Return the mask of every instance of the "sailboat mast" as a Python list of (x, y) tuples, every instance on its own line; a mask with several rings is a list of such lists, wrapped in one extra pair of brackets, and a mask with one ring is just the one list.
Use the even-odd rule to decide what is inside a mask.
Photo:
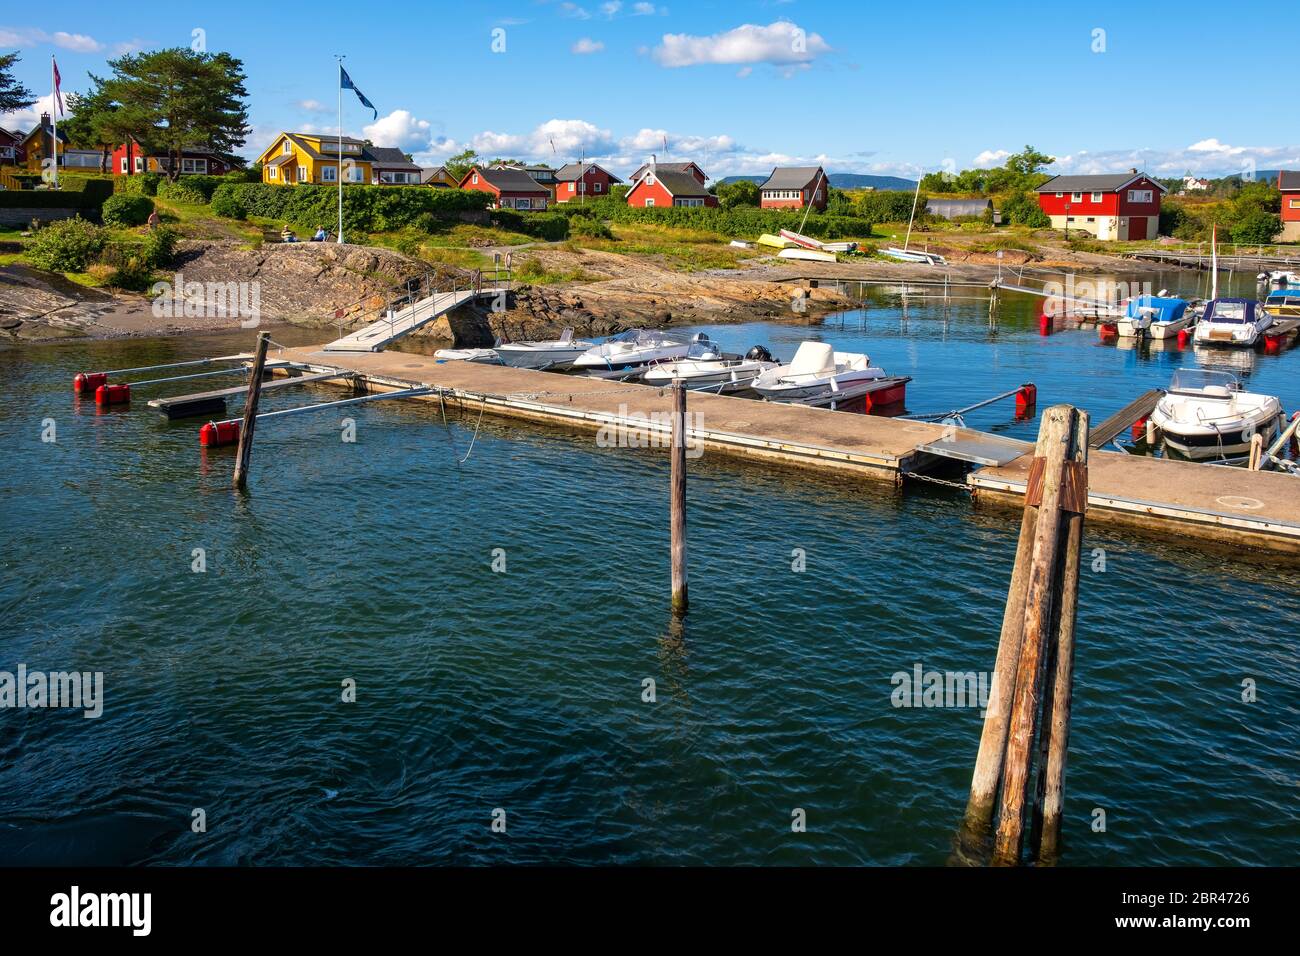
[(919, 199), (919, 195), (921, 180), (921, 176), (918, 175), (917, 185), (907, 231), (903, 251), (906, 252), (910, 241), (910, 235), (915, 216), (917, 206)]

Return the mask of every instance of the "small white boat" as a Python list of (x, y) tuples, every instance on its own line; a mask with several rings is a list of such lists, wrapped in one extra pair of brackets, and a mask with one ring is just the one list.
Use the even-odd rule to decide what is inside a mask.
[(496, 350), (491, 348), (472, 348), (470, 349), (441, 349), (434, 352), (435, 358), (442, 360), (456, 360), (488, 364), (502, 364), (501, 359)]
[(883, 254), (902, 261), (922, 263), (934, 265), (943, 265), (947, 263), (944, 257), (936, 253), (921, 252), (893, 247), (889, 247), (881, 250)]
[(1273, 323), (1273, 316), (1254, 300), (1238, 298), (1215, 298), (1208, 303), (1203, 314), (1197, 322), (1194, 339), (1196, 344), (1209, 345), (1252, 347), (1257, 343), (1260, 337)]
[(596, 343), (573, 339), (573, 328), (565, 328), (558, 340), (508, 343), (498, 343), (496, 350), (502, 364), (520, 368), (557, 370), (569, 367), (582, 354), (594, 347)]
[(1185, 367), (1174, 374), (1169, 391), (1157, 403), (1150, 420), (1162, 433), (1166, 445), (1185, 457), (1197, 460), (1230, 458), (1248, 454), (1253, 434), (1260, 434), (1266, 446), (1276, 435), (1282, 419), (1281, 403), (1276, 397), (1242, 391), (1238, 380), (1232, 373)]
[(653, 363), (687, 358), (692, 345), (708, 342), (707, 336), (700, 332), (692, 336), (685, 333), (659, 330), (633, 329), (614, 336), (603, 343), (592, 347), (577, 357), (573, 363), (574, 368), (600, 373), (619, 373), (639, 370)]
[(791, 230), (781, 229), (778, 234), (783, 238), (793, 243), (797, 246), (807, 249), (818, 250), (823, 249), (823, 244), (818, 240), (802, 235)]
[(720, 352), (692, 354), (684, 359), (657, 364), (647, 368), (642, 378), (643, 383), (661, 387), (671, 385), (675, 379), (681, 379), (686, 388), (726, 394), (749, 390), (755, 378), (765, 370), (779, 366), (767, 349), (762, 346), (754, 346), (744, 356), (730, 355)]
[(841, 242), (830, 242), (821, 244), (821, 250), (829, 252), (855, 252), (858, 248), (858, 243), (853, 241), (843, 241)]
[(889, 376), (884, 370), (871, 365), (866, 354), (835, 352), (830, 344), (811, 341), (801, 343), (791, 363), (767, 369), (753, 380), (752, 387), (768, 401), (820, 405), (846, 401), (870, 394), (875, 404), (893, 404), (904, 400), (906, 384), (910, 378)]
[(753, 243), (748, 242), (741, 240), (731, 240), (729, 244), (731, 247), (745, 249), (749, 249), (753, 247)]
[(1166, 297), (1162, 295), (1140, 295), (1125, 300), (1123, 317), (1116, 323), (1119, 337), (1135, 337), (1146, 335), (1152, 338), (1167, 338), (1176, 337), (1179, 331), (1188, 327), (1192, 321), (1187, 300), (1175, 297)]
[(1288, 270), (1275, 270), (1260, 273), (1257, 277), (1260, 283), (1267, 285), (1271, 289), (1300, 289), (1300, 273)]
[(778, 253), (779, 257), (785, 259), (825, 262), (837, 262), (837, 255), (833, 252), (797, 247), (784, 248)]

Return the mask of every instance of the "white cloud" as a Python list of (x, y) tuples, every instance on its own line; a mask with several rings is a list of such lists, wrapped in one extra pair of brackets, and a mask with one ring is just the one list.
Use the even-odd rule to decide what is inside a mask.
[(313, 99), (305, 99), (297, 102), (297, 107), (304, 111), (312, 113), (327, 113), (331, 111), (330, 107), (320, 101)]
[(427, 121), (416, 118), (407, 110), (398, 109), (364, 127), (364, 133), (376, 146), (395, 147), (408, 151), (426, 148), (430, 142), (431, 124)]
[[(28, 108), (10, 113), (0, 113), (0, 127), (15, 131), (28, 132), (33, 129), (39, 124), (42, 113), (49, 113), (53, 115), (57, 112), (57, 108), (54, 104), (53, 92), (38, 98), (36, 102)], [(67, 90), (64, 94), (65, 108), (67, 104)], [(71, 115), (70, 111), (65, 115)]]
[(831, 48), (819, 34), (807, 32), (790, 21), (781, 20), (765, 26), (746, 24), (731, 30), (709, 36), (695, 36), (687, 34), (665, 34), (659, 46), (654, 49), (655, 60), (665, 67), (680, 67), (707, 64), (743, 64), (766, 63), (781, 65), (807, 64), (820, 55), (829, 52)]
[(60, 31), (52, 35), (51, 40), (56, 46), (76, 52), (87, 53), (99, 52), (104, 49), (104, 45), (90, 36), (79, 34), (72, 34)]
[(623, 7), (621, 0), (612, 0), (601, 5), (601, 11), (607, 18), (612, 19)]
[(1295, 168), (1300, 165), (1300, 145), (1260, 146), (1236, 146), (1223, 143), (1216, 138), (1206, 138), (1182, 148), (1148, 148), (1095, 151), (1080, 150), (1071, 155), (1059, 156), (1048, 171), (1056, 173), (1093, 174), (1121, 172), (1134, 167), (1160, 177), (1175, 177), (1188, 173), (1211, 177), (1239, 174), (1259, 170)]
[(637, 2), (632, 5), (632, 16), (649, 16), (657, 14), (666, 15), (668, 12), (666, 8), (657, 8), (655, 4), (647, 2)]
[(571, 48), (572, 53), (578, 55), (584, 55), (597, 53), (604, 50), (604, 43), (587, 37), (583, 37), (573, 44)]
[(585, 20), (590, 19), (591, 15), (586, 9), (571, 2), (565, 2), (560, 4), (559, 9), (561, 15), (566, 17)]
[(974, 160), (975, 167), (983, 169), (995, 167), (1002, 165), (1011, 154), (1008, 150), (990, 150), (986, 149), (978, 154)]
[(30, 28), (0, 28), (0, 47), (30, 47), (42, 45), (51, 45), (74, 52), (85, 53), (101, 52), (106, 48), (104, 44), (87, 35), (57, 31), (52, 34), (42, 30)]
[(1246, 147), (1233, 147), (1222, 143), (1216, 138), (1208, 138), (1192, 144), (1187, 147), (1188, 151), (1203, 153), (1212, 153), (1229, 156), (1238, 155), (1246, 151)]

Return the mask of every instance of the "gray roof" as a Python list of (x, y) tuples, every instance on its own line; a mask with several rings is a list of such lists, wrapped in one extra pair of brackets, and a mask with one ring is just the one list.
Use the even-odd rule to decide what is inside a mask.
[(930, 214), (950, 219), (967, 216), (980, 216), (992, 207), (992, 199), (928, 199), (925, 211)]
[(1288, 171), (1284, 170), (1279, 172), (1279, 189), (1290, 190), (1300, 190), (1300, 171)]
[(1145, 173), (1127, 171), (1122, 173), (1094, 175), (1066, 175), (1054, 177), (1038, 187), (1037, 192), (1112, 192), (1120, 189), (1137, 178), (1148, 178)]
[(599, 169), (607, 175), (612, 183), (619, 183), (623, 181), (596, 163), (567, 163), (555, 171), (555, 180), (562, 182), (576, 181), (582, 176), (584, 172), (593, 169)]
[(819, 166), (812, 167), (778, 167), (774, 169), (770, 177), (761, 185), (759, 189), (777, 189), (798, 190), (812, 186), (814, 180), (818, 178), (823, 169)]
[[(684, 173), (689, 173), (690, 168), (695, 167), (702, 175), (704, 172), (698, 164), (689, 161), (678, 163), (656, 162), (656, 169), (660, 171), (668, 171)], [(634, 181), (640, 177), (648, 168), (649, 164), (647, 163), (638, 168), (630, 177), (630, 181)]]
[(705, 187), (699, 184), (698, 180), (688, 173), (670, 170), (666, 170), (657, 167), (655, 171), (655, 177), (673, 197), (705, 197), (711, 195)]
[(470, 172), (477, 171), (480, 177), (500, 191), (538, 193), (549, 196), (550, 192), (525, 172), (518, 169), (506, 169), (486, 168), (475, 166)]
[(397, 148), (369, 146), (363, 150), (363, 155), (370, 159), (372, 164), (388, 170), (415, 172), (421, 172), (421, 167), (409, 160), (403, 151)]

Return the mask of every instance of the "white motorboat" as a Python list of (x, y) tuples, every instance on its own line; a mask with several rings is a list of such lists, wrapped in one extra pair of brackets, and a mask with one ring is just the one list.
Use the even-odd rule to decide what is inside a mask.
[(837, 403), (870, 395), (874, 404), (893, 404), (904, 400), (906, 384), (911, 378), (890, 376), (882, 369), (872, 366), (867, 354), (835, 352), (830, 344), (805, 340), (799, 347), (791, 363), (767, 369), (753, 380), (752, 387), (768, 401), (819, 405)]
[(489, 348), (471, 348), (469, 349), (441, 349), (434, 352), (435, 358), (442, 360), (456, 360), (486, 364), (502, 364), (500, 357), (495, 349)]
[(1257, 277), (1260, 283), (1267, 285), (1269, 289), (1291, 289), (1300, 290), (1300, 273), (1289, 270), (1274, 270), (1260, 273)]
[(902, 249), (895, 247), (888, 247), (880, 251), (883, 254), (902, 261), (928, 264), (933, 265), (946, 265), (946, 259), (940, 254), (921, 251)]
[(1169, 391), (1157, 402), (1150, 421), (1160, 430), (1166, 445), (1185, 457), (1198, 460), (1238, 457), (1249, 453), (1252, 435), (1260, 434), (1266, 446), (1275, 437), (1282, 420), (1282, 405), (1277, 397), (1242, 391), (1239, 381), (1232, 373), (1186, 367), (1175, 372)]
[(646, 369), (642, 377), (644, 383), (661, 387), (671, 385), (674, 380), (681, 379), (687, 389), (713, 391), (721, 395), (750, 390), (754, 379), (765, 370), (779, 366), (765, 346), (754, 346), (743, 356), (693, 349), (687, 358), (653, 365)]
[(1116, 322), (1118, 334), (1122, 337), (1148, 336), (1152, 338), (1172, 338), (1192, 323), (1192, 317), (1189, 313), (1189, 304), (1185, 299), (1160, 295), (1138, 295), (1124, 301), (1124, 316)]
[(559, 370), (571, 366), (577, 358), (590, 349), (597, 343), (573, 339), (573, 328), (565, 328), (558, 340), (499, 343), (495, 349), (503, 364), (519, 368)]
[(1273, 316), (1254, 300), (1238, 298), (1214, 298), (1207, 305), (1196, 325), (1194, 340), (1196, 344), (1209, 345), (1252, 347), (1273, 323)]
[(692, 346), (710, 341), (705, 334), (699, 332), (692, 336), (685, 333), (659, 330), (634, 329), (613, 336), (604, 343), (591, 347), (573, 361), (573, 368), (597, 373), (637, 371), (653, 363), (686, 358)]

